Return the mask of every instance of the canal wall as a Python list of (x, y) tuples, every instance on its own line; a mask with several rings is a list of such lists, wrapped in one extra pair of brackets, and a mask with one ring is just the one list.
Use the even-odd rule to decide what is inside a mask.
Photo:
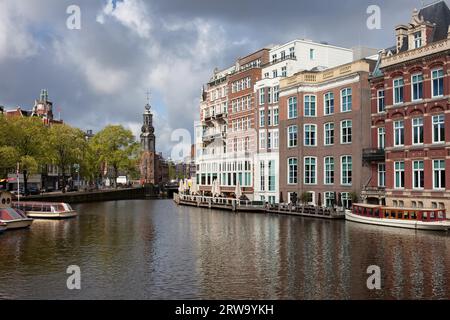
[(147, 198), (154, 199), (159, 198), (159, 192), (157, 187), (147, 186), (146, 187), (111, 190), (103, 190), (88, 192), (78, 192), (45, 194), (25, 197), (21, 197), (21, 201), (53, 202), (62, 202), (71, 204), (91, 202), (113, 201), (120, 200), (142, 199)]

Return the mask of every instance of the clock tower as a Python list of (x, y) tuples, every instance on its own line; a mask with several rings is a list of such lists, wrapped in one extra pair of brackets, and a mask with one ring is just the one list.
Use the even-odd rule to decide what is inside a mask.
[(142, 155), (140, 167), (141, 175), (141, 183), (146, 184), (153, 184), (153, 185), (157, 183), (155, 178), (156, 176), (155, 171), (156, 167), (155, 164), (156, 160), (155, 147), (155, 137), (153, 123), (153, 115), (151, 112), (151, 107), (149, 103), (145, 107), (145, 111), (143, 115), (143, 124), (140, 137), (141, 139), (141, 148), (143, 152)]

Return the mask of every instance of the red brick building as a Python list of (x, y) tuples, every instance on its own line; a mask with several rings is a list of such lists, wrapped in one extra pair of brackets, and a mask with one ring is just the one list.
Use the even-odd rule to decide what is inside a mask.
[(450, 175), (445, 175), (446, 168), (450, 168), (450, 85), (449, 81), (450, 47), (450, 11), (445, 2), (441, 1), (414, 11), (410, 24), (396, 27), (397, 46), (386, 50), (381, 54), (379, 63), (371, 78), (371, 129), (372, 149), (364, 152), (364, 159), (371, 169), (371, 179), (362, 195), (366, 202), (376, 203), (385, 201), (388, 206), (403, 207), (450, 208)]
[(376, 63), (376, 60), (361, 60), (322, 71), (307, 71), (298, 73), (280, 81), (280, 170), (279, 174), (281, 201), (291, 202), (295, 192), (298, 199), (313, 205), (331, 207), (337, 204), (349, 208), (355, 196), (359, 194), (370, 176), (370, 170), (362, 164), (362, 150), (370, 146), (370, 90), (368, 78)]

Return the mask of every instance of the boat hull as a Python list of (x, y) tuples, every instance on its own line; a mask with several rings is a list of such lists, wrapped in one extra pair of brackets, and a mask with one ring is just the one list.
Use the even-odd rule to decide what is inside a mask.
[(6, 224), (6, 228), (7, 230), (20, 229), (28, 228), (32, 225), (33, 221), (33, 219), (22, 219), (18, 220), (2, 220), (1, 222), (5, 223)]
[(450, 229), (450, 223), (444, 221), (436, 222), (425, 222), (410, 220), (388, 219), (373, 218), (361, 216), (356, 215), (348, 211), (346, 213), (346, 220), (354, 222), (391, 227), (411, 229), (419, 230), (442, 231), (446, 231)]
[(76, 217), (78, 214), (77, 212), (73, 210), (74, 211), (61, 212), (55, 213), (47, 212), (27, 211), (26, 213), (28, 217), (35, 219), (68, 219)]

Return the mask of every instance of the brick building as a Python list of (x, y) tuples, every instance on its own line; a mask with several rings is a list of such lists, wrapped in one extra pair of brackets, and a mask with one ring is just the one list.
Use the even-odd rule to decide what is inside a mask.
[(346, 207), (350, 207), (354, 194), (359, 194), (369, 177), (371, 171), (362, 164), (362, 150), (370, 146), (370, 90), (368, 78), (376, 63), (376, 59), (364, 59), (321, 71), (304, 71), (282, 80), (280, 84), (280, 112), (279, 139), (280, 169), (279, 173), (280, 189), (280, 202), (290, 202), (294, 193), (301, 199), (310, 204), (321, 206), (331, 206), (340, 202)]
[(450, 85), (449, 81), (450, 45), (450, 11), (445, 2), (441, 1), (413, 12), (411, 22), (406, 25), (399, 25), (396, 29), (396, 46), (382, 51), (378, 65), (371, 78), (371, 100), (372, 148), (366, 152), (364, 157), (371, 169), (371, 179), (362, 195), (366, 202), (375, 203), (385, 201), (388, 206), (403, 207), (450, 208), (450, 175), (445, 175), (446, 168), (450, 168)]

